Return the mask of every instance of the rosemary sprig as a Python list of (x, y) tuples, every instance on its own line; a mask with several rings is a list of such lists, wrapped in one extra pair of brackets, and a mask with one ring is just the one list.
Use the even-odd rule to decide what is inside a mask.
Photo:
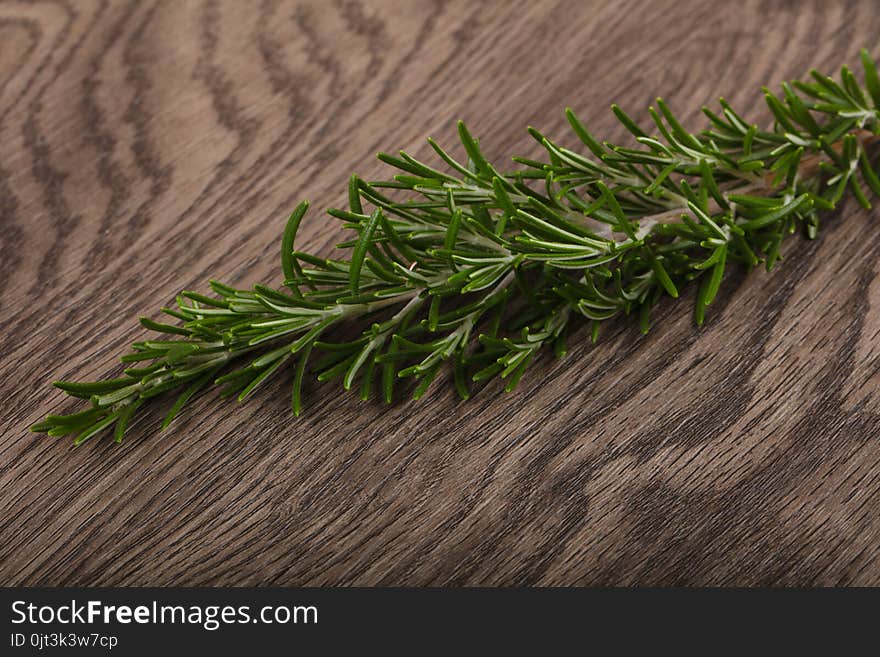
[[(813, 70), (810, 80), (782, 84), (782, 95), (763, 90), (775, 122), (769, 131), (748, 122), (722, 99), (718, 113), (704, 108), (710, 127), (697, 135), (687, 131), (661, 99), (649, 110), (655, 126), (645, 130), (616, 105), (612, 111), (636, 140), (630, 147), (598, 141), (569, 109), (567, 119), (584, 148), (574, 152), (529, 129), (546, 153), (545, 160), (514, 158), (519, 168), (504, 173), (488, 161), (464, 125), (459, 123), (460, 140), (468, 159), (462, 163), (429, 139), (441, 163), (427, 165), (404, 152), (378, 157), (399, 172), (385, 181), (349, 180), (347, 208), (329, 210), (354, 236), (338, 246), (349, 253), (348, 259), (325, 258), (295, 250), (295, 236), (309, 205), (302, 203), (291, 216), (282, 240), (283, 290), (261, 285), (242, 290), (212, 280), (212, 296), (185, 291), (163, 312), (178, 321), (169, 325), (142, 317), (144, 327), (168, 336), (136, 343), (121, 359), (126, 366), (121, 377), (86, 383), (56, 382), (63, 391), (91, 402), (87, 409), (67, 415), (51, 415), (30, 429), (55, 436), (73, 434), (75, 445), (110, 428), (119, 442), (135, 413), (149, 401), (175, 390), (178, 395), (162, 424), (165, 428), (195, 394), (212, 383), (222, 386), (222, 395), (243, 400), (275, 374), (293, 373), (292, 407), (299, 415), (303, 380), (307, 374), (323, 381), (336, 378), (368, 399), (377, 383), (385, 400), (391, 402), (398, 379), (415, 379), (414, 398), (422, 397), (445, 363), (452, 367), (457, 393), (467, 399), (472, 383), (500, 377), (512, 391), (537, 353), (546, 345), (563, 355), (567, 330), (578, 318), (592, 323), (594, 341), (602, 322), (618, 315), (638, 315), (642, 331), (649, 330), (651, 308), (666, 294), (675, 298), (690, 281), (699, 283), (694, 320), (700, 325), (731, 265), (774, 267), (785, 236), (799, 229), (814, 238), (820, 226), (820, 211), (834, 209), (848, 191), (866, 208), (871, 207), (862, 185), (880, 196), (880, 180), (866, 152), (880, 132), (880, 79), (869, 55), (863, 50), (864, 88), (846, 66), (836, 81)], [(339, 329), (354, 335), (341, 341)]]

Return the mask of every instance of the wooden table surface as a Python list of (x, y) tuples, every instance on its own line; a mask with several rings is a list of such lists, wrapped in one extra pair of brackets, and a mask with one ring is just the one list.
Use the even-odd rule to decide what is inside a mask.
[[(730, 277), (703, 330), (692, 326), (693, 291), (660, 304), (655, 329), (645, 338), (627, 321), (613, 323), (595, 347), (579, 332), (566, 359), (542, 358), (513, 395), (492, 384), (465, 404), (443, 380), (419, 403), (363, 402), (334, 385), (309, 387), (307, 412), (296, 420), (289, 411), (287, 382), (280, 380), (240, 406), (206, 393), (167, 432), (157, 434), (162, 409), (146, 414), (121, 447), (105, 439), (80, 446), (26, 432), (29, 423), (72, 406), (50, 380), (112, 375), (117, 355), (144, 333), (135, 320), (170, 302), (179, 288), (204, 289), (213, 276), (236, 284), (279, 283), (279, 237), (288, 212), (304, 197), (322, 208), (344, 202), (347, 176), (354, 170), (368, 178), (385, 173), (374, 152), (403, 148), (428, 158), (427, 135), (454, 146), (456, 119), (465, 119), (493, 159), (540, 153), (524, 130), (530, 124), (566, 141), (565, 106), (572, 105), (600, 136), (624, 138), (607, 107), (615, 101), (638, 117), (661, 94), (694, 130), (704, 126), (698, 109), (721, 94), (757, 121), (767, 122), (760, 86), (857, 61), (860, 46), (880, 56), (880, 15), (873, 0), (786, 2), (621, 1), (427, 2), (97, 2), (77, 0), (1, 0), (0, 13), (0, 584), (62, 585), (577, 584), (880, 584), (880, 216), (848, 202), (813, 243), (793, 237), (777, 270)], [(301, 232), (303, 247), (326, 253), (343, 237), (338, 222), (314, 212)]]

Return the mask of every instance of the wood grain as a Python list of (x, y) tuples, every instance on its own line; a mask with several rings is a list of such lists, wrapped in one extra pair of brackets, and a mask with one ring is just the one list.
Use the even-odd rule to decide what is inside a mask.
[[(304, 197), (323, 207), (342, 202), (348, 174), (380, 175), (374, 152), (402, 148), (427, 157), (426, 136), (453, 144), (455, 119), (465, 119), (493, 158), (539, 153), (523, 129), (531, 124), (556, 137), (566, 135), (563, 107), (571, 104), (600, 136), (624, 137), (606, 108), (616, 101), (637, 116), (661, 93), (693, 129), (703, 126), (698, 108), (722, 94), (757, 120), (766, 121), (759, 87), (856, 61), (862, 45), (879, 55), (880, 16), (873, 1), (394, 2), (97, 2), (78, 0), (1, 0), (0, 13), (0, 583), (8, 585), (145, 585), (880, 584), (880, 233), (877, 215), (850, 204), (826, 220), (820, 240), (787, 242), (785, 261), (773, 272), (731, 276), (702, 331), (691, 324), (692, 289), (683, 300), (663, 302), (647, 338), (626, 322), (614, 323), (595, 347), (580, 334), (566, 360), (542, 359), (514, 395), (491, 386), (465, 404), (443, 383), (419, 403), (363, 403), (333, 387), (311, 386), (308, 413), (294, 420), (282, 381), (239, 407), (205, 394), (167, 433), (155, 434), (162, 412), (145, 416), (122, 447), (96, 441), (79, 448), (25, 431), (28, 424), (71, 405), (48, 383), (55, 378), (108, 375), (124, 346), (141, 335), (136, 316), (152, 316), (182, 288), (204, 289), (212, 276), (238, 283), (278, 282), (278, 238), (287, 212)], [(326, 252), (340, 239), (338, 224), (313, 212), (302, 233), (305, 248)]]

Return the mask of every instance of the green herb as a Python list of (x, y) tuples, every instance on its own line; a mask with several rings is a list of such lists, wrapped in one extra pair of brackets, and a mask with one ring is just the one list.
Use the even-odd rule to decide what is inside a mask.
[[(89, 409), (66, 415), (51, 415), (31, 429), (55, 436), (73, 434), (75, 445), (107, 429), (120, 441), (131, 419), (151, 400), (175, 391), (164, 428), (194, 395), (213, 383), (222, 386), (222, 394), (243, 400), (275, 375), (293, 379), (292, 407), (299, 415), (305, 376), (326, 380), (341, 377), (344, 389), (357, 388), (366, 400), (377, 388), (388, 402), (401, 379), (415, 379), (413, 397), (420, 398), (444, 366), (451, 367), (456, 391), (466, 399), (473, 383), (499, 377), (511, 391), (542, 348), (549, 347), (562, 356), (570, 326), (578, 320), (591, 322), (595, 341), (600, 323), (618, 315), (638, 315), (643, 332), (649, 330), (651, 309), (665, 294), (674, 297), (691, 281), (699, 278), (695, 318), (700, 325), (730, 266), (774, 266), (784, 236), (799, 228), (813, 238), (820, 225), (819, 211), (835, 208), (848, 191), (870, 208), (862, 183), (876, 195), (880, 186), (866, 149), (879, 138), (880, 82), (872, 60), (864, 51), (865, 90), (845, 66), (838, 82), (814, 71), (810, 80), (783, 85), (783, 94), (764, 93), (775, 122), (769, 131), (748, 123), (722, 99), (718, 113), (704, 108), (710, 128), (698, 134), (688, 133), (661, 99), (650, 112), (655, 125), (645, 130), (616, 105), (612, 110), (636, 140), (628, 147), (598, 141), (570, 109), (566, 116), (584, 148), (571, 151), (531, 128), (530, 133), (546, 151), (546, 160), (514, 158), (520, 168), (505, 173), (489, 162), (463, 123), (458, 129), (467, 160), (461, 163), (429, 139), (441, 163), (425, 164), (403, 152), (378, 157), (399, 171), (391, 180), (369, 181), (351, 177), (347, 208), (328, 210), (356, 235), (339, 245), (351, 258), (329, 259), (295, 250), (295, 237), (308, 206), (304, 202), (293, 212), (282, 240), (283, 290), (260, 285), (241, 290), (212, 280), (213, 296), (183, 291), (174, 309), (162, 309), (178, 323), (167, 324), (143, 318), (144, 327), (169, 336), (135, 343), (121, 359), (127, 366), (122, 376), (92, 383), (56, 382), (68, 394), (90, 401)], [(338, 341), (339, 331), (355, 339)]]

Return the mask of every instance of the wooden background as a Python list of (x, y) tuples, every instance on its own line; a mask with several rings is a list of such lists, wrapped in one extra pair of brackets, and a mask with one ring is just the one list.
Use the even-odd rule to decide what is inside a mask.
[[(766, 120), (759, 86), (857, 61), (862, 45), (880, 56), (880, 16), (874, 0), (537, 2), (116, 2), (0, 0), (0, 583), (41, 585), (378, 584), (880, 584), (880, 216), (848, 203), (812, 244), (795, 237), (784, 248), (788, 257), (774, 272), (732, 277), (702, 331), (691, 325), (693, 292), (660, 305), (655, 330), (644, 339), (628, 321), (613, 324), (594, 348), (580, 334), (566, 360), (542, 359), (512, 396), (493, 385), (466, 404), (443, 381), (421, 402), (386, 406), (313, 385), (306, 415), (294, 420), (284, 381), (239, 406), (205, 394), (165, 434), (156, 434), (161, 409), (142, 418), (122, 447), (104, 439), (81, 446), (27, 433), (28, 424), (72, 405), (50, 380), (111, 374), (117, 354), (142, 334), (135, 317), (155, 313), (182, 288), (204, 289), (211, 276), (239, 284), (279, 281), (278, 242), (286, 215), (302, 197), (321, 207), (342, 203), (350, 171), (372, 178), (383, 172), (373, 153), (402, 147), (427, 157), (426, 136), (453, 144), (455, 119), (464, 118), (492, 157), (538, 154), (524, 127), (534, 124), (552, 136), (566, 135), (563, 107), (571, 104), (600, 136), (624, 137), (607, 109), (615, 101), (638, 115), (661, 93), (694, 129), (703, 126), (698, 107), (722, 94), (757, 120)], [(302, 231), (305, 248), (327, 252), (340, 237), (338, 223), (314, 212)]]

